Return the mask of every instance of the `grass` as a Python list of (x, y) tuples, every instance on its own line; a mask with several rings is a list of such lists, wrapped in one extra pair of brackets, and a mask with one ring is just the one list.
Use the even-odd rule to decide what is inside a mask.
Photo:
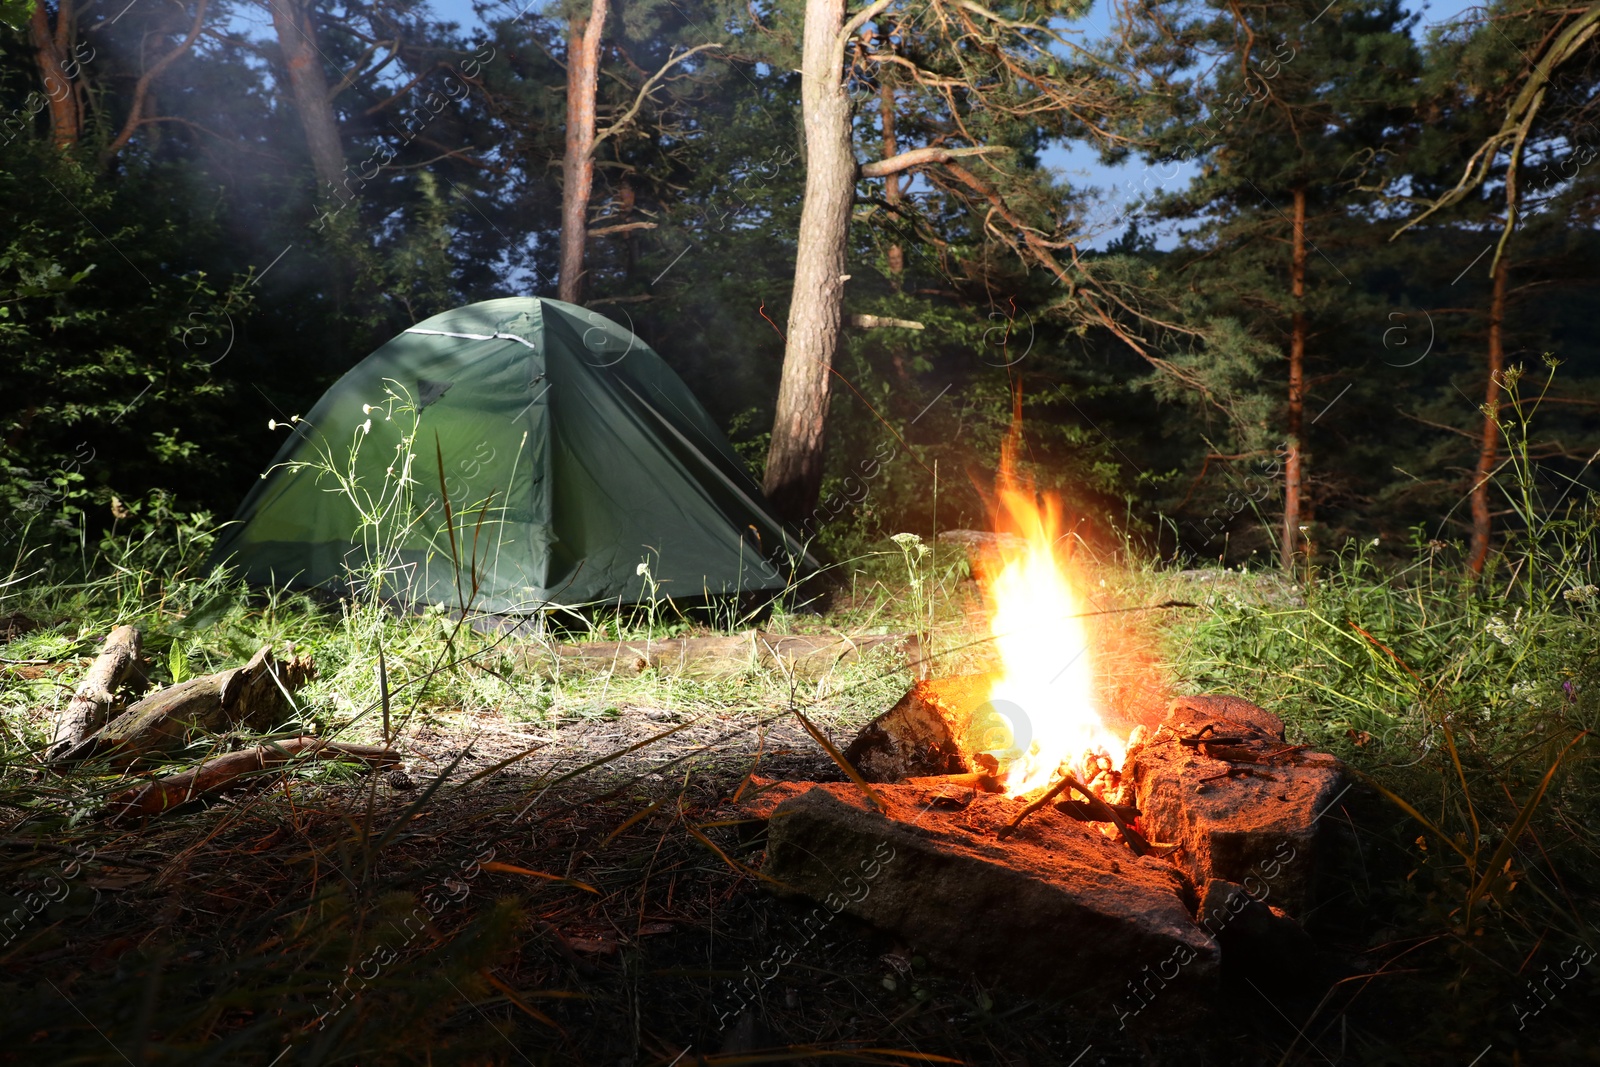
[[(1482, 578), (1464, 572), (1457, 547), (1417, 534), (1403, 563), (1381, 561), (1378, 544), (1350, 544), (1293, 584), (1274, 574), (1185, 570), (1129, 552), (1078, 554), (1095, 616), (1097, 669), (1111, 713), (1125, 726), (1158, 715), (1169, 691), (1236, 691), (1281, 714), (1295, 740), (1341, 754), (1359, 783), (1337, 806), (1341, 845), (1327, 904), (1307, 920), (1335, 984), (1320, 1002), (1265, 1001), (1195, 1034), (1133, 1033), (928, 965), (911, 946), (842, 918), (762, 990), (758, 1014), (724, 1027), (725, 989), (790, 938), (794, 908), (763, 893), (749, 866), (759, 854), (725, 804), (746, 772), (828, 774), (829, 764), (793, 722), (796, 708), (840, 738), (895, 701), (911, 679), (903, 659), (883, 653), (808, 678), (757, 663), (710, 680), (651, 670), (577, 668), (550, 654), (555, 639), (655, 639), (710, 631), (664, 601), (588, 616), (579, 631), (513, 642), (463, 626), (457, 611), (396, 616), (375, 596), (329, 601), (250, 589), (199, 566), (208, 545), (205, 521), (187, 518), (62, 556), (18, 558), (0, 592), (0, 625), (33, 622), (0, 648), (0, 886), (12, 917), (0, 947), (0, 1063), (372, 1063), (738, 1063), (787, 1061), (1069, 1063), (1089, 1045), (1103, 1063), (1440, 1063), (1573, 1062), (1593, 1054), (1591, 1015), (1600, 987), (1580, 953), (1595, 944), (1600, 793), (1594, 758), (1600, 687), (1597, 500), (1580, 488), (1543, 497), (1514, 423), (1501, 492), (1513, 516), (1507, 541)], [(127, 831), (105, 826), (93, 812), (120, 780), (99, 766), (53, 775), (36, 765), (51, 708), (66, 700), (103, 633), (129, 621), (142, 627), (156, 685), (238, 664), (262, 644), (295, 641), (321, 668), (283, 729), (379, 740), (385, 690), (412, 780), (402, 784), (328, 763), (264, 777), (258, 787)], [(942, 675), (988, 666), (985, 618), (964, 557), (902, 534), (836, 565), (827, 604), (780, 608), (760, 623), (768, 632), (917, 632)]]

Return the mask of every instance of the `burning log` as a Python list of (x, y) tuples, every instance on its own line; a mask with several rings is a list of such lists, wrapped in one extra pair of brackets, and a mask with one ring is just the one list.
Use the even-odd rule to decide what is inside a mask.
[(115, 628), (106, 638), (99, 656), (95, 659), (63, 713), (56, 721), (52, 740), (45, 759), (56, 759), (83, 741), (105, 723), (117, 701), (117, 690), (129, 676), (137, 671), (141, 653), (141, 632), (127, 625)]
[(302, 736), (227, 754), (204, 762), (195, 768), (123, 792), (112, 797), (104, 813), (113, 822), (123, 822), (159, 814), (209, 793), (220, 791), (244, 776), (282, 765), (296, 759), (350, 759), (363, 762), (370, 768), (393, 765), (399, 761), (399, 754), (388, 748), (329, 742), (319, 738)]
[(843, 752), (844, 757), (868, 782), (898, 782), (913, 778), (968, 774), (982, 770), (973, 757), (982, 752), (989, 725), (985, 716), (993, 679), (986, 675), (919, 680), (895, 706), (869, 723)]
[(71, 762), (109, 753), (115, 766), (126, 767), (148, 755), (179, 749), (195, 735), (239, 727), (266, 729), (279, 725), (292, 711), (291, 694), (315, 674), (309, 658), (291, 654), (282, 662), (272, 656), (270, 646), (265, 646), (245, 665), (184, 682), (148, 696), (87, 738), (61, 755), (61, 762)]

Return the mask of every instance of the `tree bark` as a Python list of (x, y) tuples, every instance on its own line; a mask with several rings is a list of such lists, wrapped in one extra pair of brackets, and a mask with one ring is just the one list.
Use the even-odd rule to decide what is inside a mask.
[(1285, 470), (1285, 499), (1281, 553), (1283, 569), (1292, 575), (1302, 550), (1301, 521), (1304, 480), (1302, 444), (1304, 401), (1304, 361), (1307, 325), (1302, 303), (1304, 297), (1307, 256), (1304, 230), (1306, 214), (1306, 189), (1302, 186), (1293, 189), (1293, 229), (1291, 241), (1291, 292), (1293, 300), (1289, 361), (1289, 376)]
[(852, 148), (850, 103), (843, 86), (840, 37), (844, 20), (844, 0), (806, 0), (802, 62), (802, 104), (806, 159), (806, 181), (777, 410), (764, 478), (764, 491), (780, 515), (794, 522), (814, 511), (821, 485), (825, 426), (830, 398), (830, 374), (841, 326), (847, 236), (857, 168)]
[(1479, 453), (1470, 500), (1472, 529), (1467, 562), (1473, 574), (1482, 574), (1488, 555), (1491, 530), (1490, 495), (1490, 477), (1497, 461), (1500, 430), (1498, 420), (1501, 404), (1504, 351), (1503, 328), (1509, 268), (1506, 256), (1501, 256), (1495, 264), (1488, 326), (1488, 375)]
[(286, 73), (315, 173), (319, 182), (337, 191), (345, 169), (337, 120), (332, 105), (322, 58), (316, 44), (315, 29), (309, 13), (309, 0), (268, 0)]
[(43, 0), (36, 0), (30, 23), (30, 36), (49, 107), (53, 143), (58, 150), (65, 150), (75, 146), (82, 132), (82, 113), (73, 79), (67, 72), (70, 54), (76, 35), (76, 16), (73, 0), (60, 0), (53, 28)]
[(593, 0), (587, 20), (573, 19), (569, 25), (567, 56), (567, 111), (562, 196), (562, 217), (558, 295), (561, 300), (576, 304), (581, 302), (587, 234), (587, 217), (594, 176), (593, 156), (596, 128), (595, 103), (600, 47), (608, 10), (608, 0)]
[[(899, 154), (895, 123), (895, 95), (891, 83), (885, 78), (880, 85), (880, 106), (882, 137), (882, 157), (889, 160)], [(899, 242), (892, 242), (887, 251), (887, 262), (892, 289), (900, 291), (904, 269), (904, 251)], [(900, 177), (896, 173), (886, 177), (885, 200), (893, 207), (898, 207), (901, 199)]]
[(105, 640), (100, 653), (89, 669), (61, 717), (56, 721), (52, 741), (46, 752), (46, 759), (53, 759), (80, 743), (104, 724), (116, 702), (116, 691), (137, 667), (141, 652), (141, 632), (132, 626), (120, 626), (113, 630)]

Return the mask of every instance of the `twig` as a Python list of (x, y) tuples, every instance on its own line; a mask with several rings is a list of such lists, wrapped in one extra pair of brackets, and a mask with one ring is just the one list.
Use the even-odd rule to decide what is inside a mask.
[(1003, 840), (1013, 835), (1022, 822), (1029, 816), (1046, 805), (1064, 790), (1075, 783), (1076, 779), (1069, 773), (1054, 784), (1046, 793), (1019, 812), (1007, 826), (999, 828), (996, 832), (997, 839)]

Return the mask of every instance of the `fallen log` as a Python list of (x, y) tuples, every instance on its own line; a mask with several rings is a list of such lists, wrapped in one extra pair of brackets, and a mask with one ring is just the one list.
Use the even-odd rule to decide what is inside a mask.
[(841, 634), (782, 635), (750, 630), (733, 635), (561, 644), (548, 648), (531, 646), (521, 651), (522, 664), (531, 669), (547, 670), (555, 664), (592, 669), (609, 669), (634, 675), (651, 669), (666, 674), (711, 679), (737, 676), (753, 668), (780, 669), (807, 677), (822, 676), (845, 661), (855, 661), (871, 650), (885, 645), (902, 652), (913, 667), (922, 657), (914, 634), (894, 634), (849, 636)]
[(99, 654), (86, 673), (63, 713), (55, 721), (52, 740), (46, 751), (46, 760), (54, 759), (82, 742), (105, 723), (116, 703), (116, 691), (137, 668), (141, 653), (141, 632), (134, 627), (125, 625), (115, 628), (106, 638)]
[(399, 763), (399, 754), (391, 749), (326, 741), (320, 738), (301, 736), (255, 747), (210, 759), (189, 770), (127, 790), (112, 797), (102, 814), (115, 823), (157, 815), (206, 794), (225, 789), (243, 776), (281, 766), (297, 759), (312, 760), (348, 758), (362, 762), (374, 769)]
[(315, 675), (309, 657), (297, 656), (286, 646), (287, 659), (280, 661), (271, 655), (271, 646), (264, 646), (246, 665), (186, 681), (146, 697), (95, 733), (62, 754), (57, 762), (72, 762), (99, 756), (108, 756), (114, 766), (125, 767), (148, 755), (178, 750), (198, 735), (242, 727), (265, 731), (280, 725), (293, 710), (291, 694)]

